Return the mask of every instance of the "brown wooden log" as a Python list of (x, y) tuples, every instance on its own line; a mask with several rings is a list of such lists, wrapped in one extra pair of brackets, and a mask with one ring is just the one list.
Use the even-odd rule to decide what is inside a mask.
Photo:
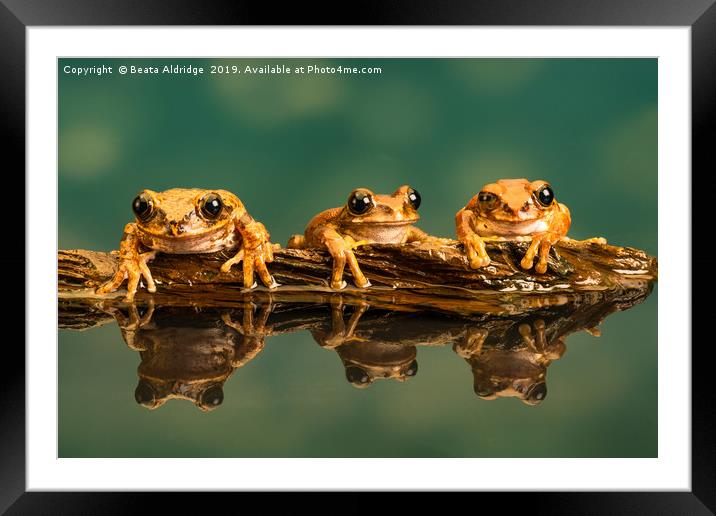
[[(657, 277), (657, 260), (643, 251), (633, 248), (574, 241), (560, 242), (550, 254), (548, 271), (543, 275), (521, 269), (519, 263), (529, 244), (524, 242), (487, 242), (487, 249), (493, 263), (476, 271), (470, 268), (458, 242), (446, 240), (443, 244), (372, 245), (358, 248), (355, 253), (361, 268), (374, 286), (367, 289), (353, 288), (350, 272), (346, 268), (345, 279), (350, 285), (339, 294), (349, 302), (353, 299), (388, 308), (404, 310), (427, 309), (465, 313), (483, 312), (513, 314), (539, 307), (563, 304), (585, 296), (628, 302), (649, 292)], [(140, 287), (137, 298), (139, 303), (149, 295), (161, 304), (186, 304), (187, 298), (200, 305), (212, 306), (241, 303), (248, 299), (270, 295), (273, 301), (286, 302), (325, 303), (338, 293), (327, 286), (332, 264), (330, 256), (324, 249), (280, 249), (275, 252), (275, 261), (268, 267), (281, 286), (273, 291), (260, 287), (251, 291), (242, 288), (241, 266), (235, 266), (226, 274), (220, 272), (219, 266), (231, 256), (225, 252), (191, 255), (160, 254), (149, 265), (159, 290), (153, 296)], [(123, 289), (111, 296), (95, 296), (94, 289), (114, 274), (118, 261), (117, 254), (84, 250), (63, 250), (58, 252), (58, 286), (60, 298), (90, 299), (113, 298), (125, 295)]]

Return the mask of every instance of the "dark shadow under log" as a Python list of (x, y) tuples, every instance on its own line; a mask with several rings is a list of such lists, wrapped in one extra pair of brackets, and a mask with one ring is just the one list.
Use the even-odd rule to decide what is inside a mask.
[[(523, 242), (488, 242), (487, 246), (492, 262), (489, 266), (476, 270), (470, 269), (459, 242), (447, 241), (444, 245), (422, 244), (362, 246), (356, 250), (356, 257), (373, 286), (367, 289), (354, 288), (348, 268), (344, 277), (350, 286), (339, 293), (348, 303), (352, 299), (391, 309), (403, 310), (430, 309), (449, 312), (511, 314), (527, 312), (538, 307), (560, 305), (585, 297), (630, 303), (648, 293), (657, 277), (657, 260), (639, 249), (573, 241), (560, 242), (550, 254), (548, 272), (541, 274), (522, 270), (518, 264), (529, 244)], [(263, 287), (252, 290), (242, 289), (241, 267), (237, 265), (228, 273), (220, 273), (219, 266), (231, 256), (226, 252), (191, 255), (160, 254), (149, 264), (159, 291), (149, 295), (141, 286), (137, 298), (139, 302), (148, 295), (163, 305), (186, 304), (187, 300), (202, 306), (224, 306), (268, 295), (275, 302), (325, 303), (338, 293), (327, 286), (332, 264), (327, 251), (317, 249), (307, 250), (282, 249), (275, 252), (275, 260), (269, 268), (281, 286), (271, 291)], [(58, 251), (58, 286), (60, 299), (109, 299), (124, 295), (124, 289), (110, 296), (95, 296), (94, 289), (115, 273), (118, 261), (116, 254), (83, 250)]]

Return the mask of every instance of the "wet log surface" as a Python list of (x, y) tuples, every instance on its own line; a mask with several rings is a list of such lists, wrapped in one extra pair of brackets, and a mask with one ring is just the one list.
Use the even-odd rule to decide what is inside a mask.
[[(550, 254), (548, 272), (541, 274), (522, 270), (518, 264), (529, 244), (525, 242), (487, 242), (487, 249), (493, 263), (478, 270), (470, 269), (459, 243), (447, 240), (444, 244), (371, 245), (358, 248), (355, 253), (361, 267), (373, 286), (365, 290), (352, 287), (352, 278), (347, 268), (344, 276), (349, 286), (339, 293), (328, 286), (332, 263), (330, 255), (324, 250), (279, 249), (269, 269), (282, 286), (271, 291), (263, 287), (250, 290), (242, 288), (241, 266), (236, 265), (226, 274), (220, 272), (219, 266), (230, 257), (229, 253), (186, 255), (159, 254), (149, 265), (158, 287), (157, 294), (148, 294), (141, 286), (136, 299), (139, 304), (150, 298), (160, 305), (240, 306), (248, 300), (268, 299), (282, 303), (327, 303), (338, 294), (345, 303), (368, 302), (371, 306), (400, 311), (431, 310), (464, 314), (478, 313), (509, 314), (527, 313), (539, 308), (577, 302), (582, 299), (630, 304), (647, 295), (657, 278), (657, 260), (643, 251), (633, 248), (574, 241), (560, 242)], [(93, 290), (113, 275), (118, 265), (117, 254), (85, 250), (63, 250), (58, 252), (58, 290), (60, 299), (88, 307), (92, 301), (109, 300), (118, 304), (125, 293), (124, 289), (106, 296), (97, 296)]]

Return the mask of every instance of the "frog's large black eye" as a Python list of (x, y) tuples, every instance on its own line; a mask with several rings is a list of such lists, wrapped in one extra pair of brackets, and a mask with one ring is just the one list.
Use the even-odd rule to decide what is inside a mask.
[(369, 192), (361, 191), (356, 191), (351, 194), (348, 200), (347, 205), (350, 212), (355, 215), (362, 215), (367, 213), (373, 208), (373, 199)]
[(152, 217), (154, 212), (153, 205), (152, 201), (150, 197), (144, 193), (141, 193), (133, 200), (132, 205), (132, 209), (135, 214), (139, 220), (144, 221), (148, 221)]
[(416, 210), (418, 209), (421, 203), (421, 197), (419, 193), (415, 190), (411, 188), (408, 191), (408, 199), (412, 207)]
[(493, 209), (497, 206), (498, 200), (498, 196), (491, 192), (480, 192), (478, 195), (478, 201), (482, 209), (488, 211)]
[(364, 385), (370, 382), (370, 378), (366, 372), (362, 368), (355, 366), (350, 366), (346, 368), (346, 377), (348, 381), (352, 384)]
[(549, 185), (545, 185), (539, 189), (536, 193), (536, 197), (539, 202), (542, 206), (548, 207), (553, 203), (554, 199), (554, 194), (552, 189)]
[(415, 376), (417, 374), (418, 370), (418, 364), (416, 360), (413, 360), (406, 371), (405, 370), (405, 375), (409, 377)]
[(152, 408), (156, 403), (156, 395), (154, 389), (148, 383), (143, 380), (140, 380), (135, 390), (135, 399), (137, 403), (144, 406), (148, 408)]
[(223, 389), (221, 385), (213, 385), (204, 391), (201, 395), (199, 400), (202, 406), (206, 408), (211, 409), (216, 407), (222, 404), (224, 397)]
[(539, 382), (530, 388), (525, 399), (533, 403), (538, 403), (546, 398), (547, 391), (546, 382)]
[(216, 219), (221, 213), (224, 205), (221, 197), (217, 194), (213, 193), (209, 193), (202, 199), (201, 204), (201, 211), (204, 216), (209, 219)]

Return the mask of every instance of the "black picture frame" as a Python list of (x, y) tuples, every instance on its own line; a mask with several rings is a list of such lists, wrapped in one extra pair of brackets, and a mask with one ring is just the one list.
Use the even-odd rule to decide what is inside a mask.
[[(25, 170), (25, 31), (30, 26), (137, 25), (284, 25), (288, 24), (327, 25), (552, 25), (683, 26), (691, 28), (692, 72), (692, 170), (701, 170), (699, 176), (708, 178), (708, 171), (716, 170), (712, 149), (716, 135), (716, 0), (653, 0), (649, 2), (630, 0), (460, 0), (451, 2), (408, 0), (379, 0), (327, 6), (294, 3), (278, 8), (270, 3), (230, 1), (150, 0), (139, 2), (109, 0), (0, 0), (0, 144), (5, 163), (3, 181), (16, 180), (14, 202), (22, 198), (17, 192), (24, 191), (24, 175), (15, 171)], [(558, 514), (646, 513), (651, 514), (710, 514), (716, 510), (716, 457), (713, 387), (709, 383), (710, 338), (692, 347), (692, 492), (620, 492), (500, 494), (485, 493), (481, 496), (508, 497), (511, 509), (523, 506), (532, 512)], [(57, 493), (25, 492), (25, 352), (15, 339), (7, 339), (4, 354), (5, 384), (0, 392), (0, 510), (13, 514), (41, 513), (78, 514), (126, 513), (146, 506), (148, 493)], [(24, 246), (16, 245), (11, 257), (3, 256), (3, 266), (27, 273)], [(165, 511), (175, 504), (185, 512), (192, 508), (182, 493), (160, 494)], [(20, 274), (5, 274), (4, 287), (20, 293)], [(692, 342), (674, 342), (669, 345), (689, 346)], [(24, 310), (25, 303), (17, 302), (15, 311)], [(24, 235), (14, 235), (14, 242), (24, 241)], [(686, 169), (682, 181), (694, 176)], [(690, 259), (690, 244), (685, 247), (686, 258)], [(694, 198), (693, 206), (707, 206)], [(684, 200), (678, 199), (678, 209), (683, 209)]]

